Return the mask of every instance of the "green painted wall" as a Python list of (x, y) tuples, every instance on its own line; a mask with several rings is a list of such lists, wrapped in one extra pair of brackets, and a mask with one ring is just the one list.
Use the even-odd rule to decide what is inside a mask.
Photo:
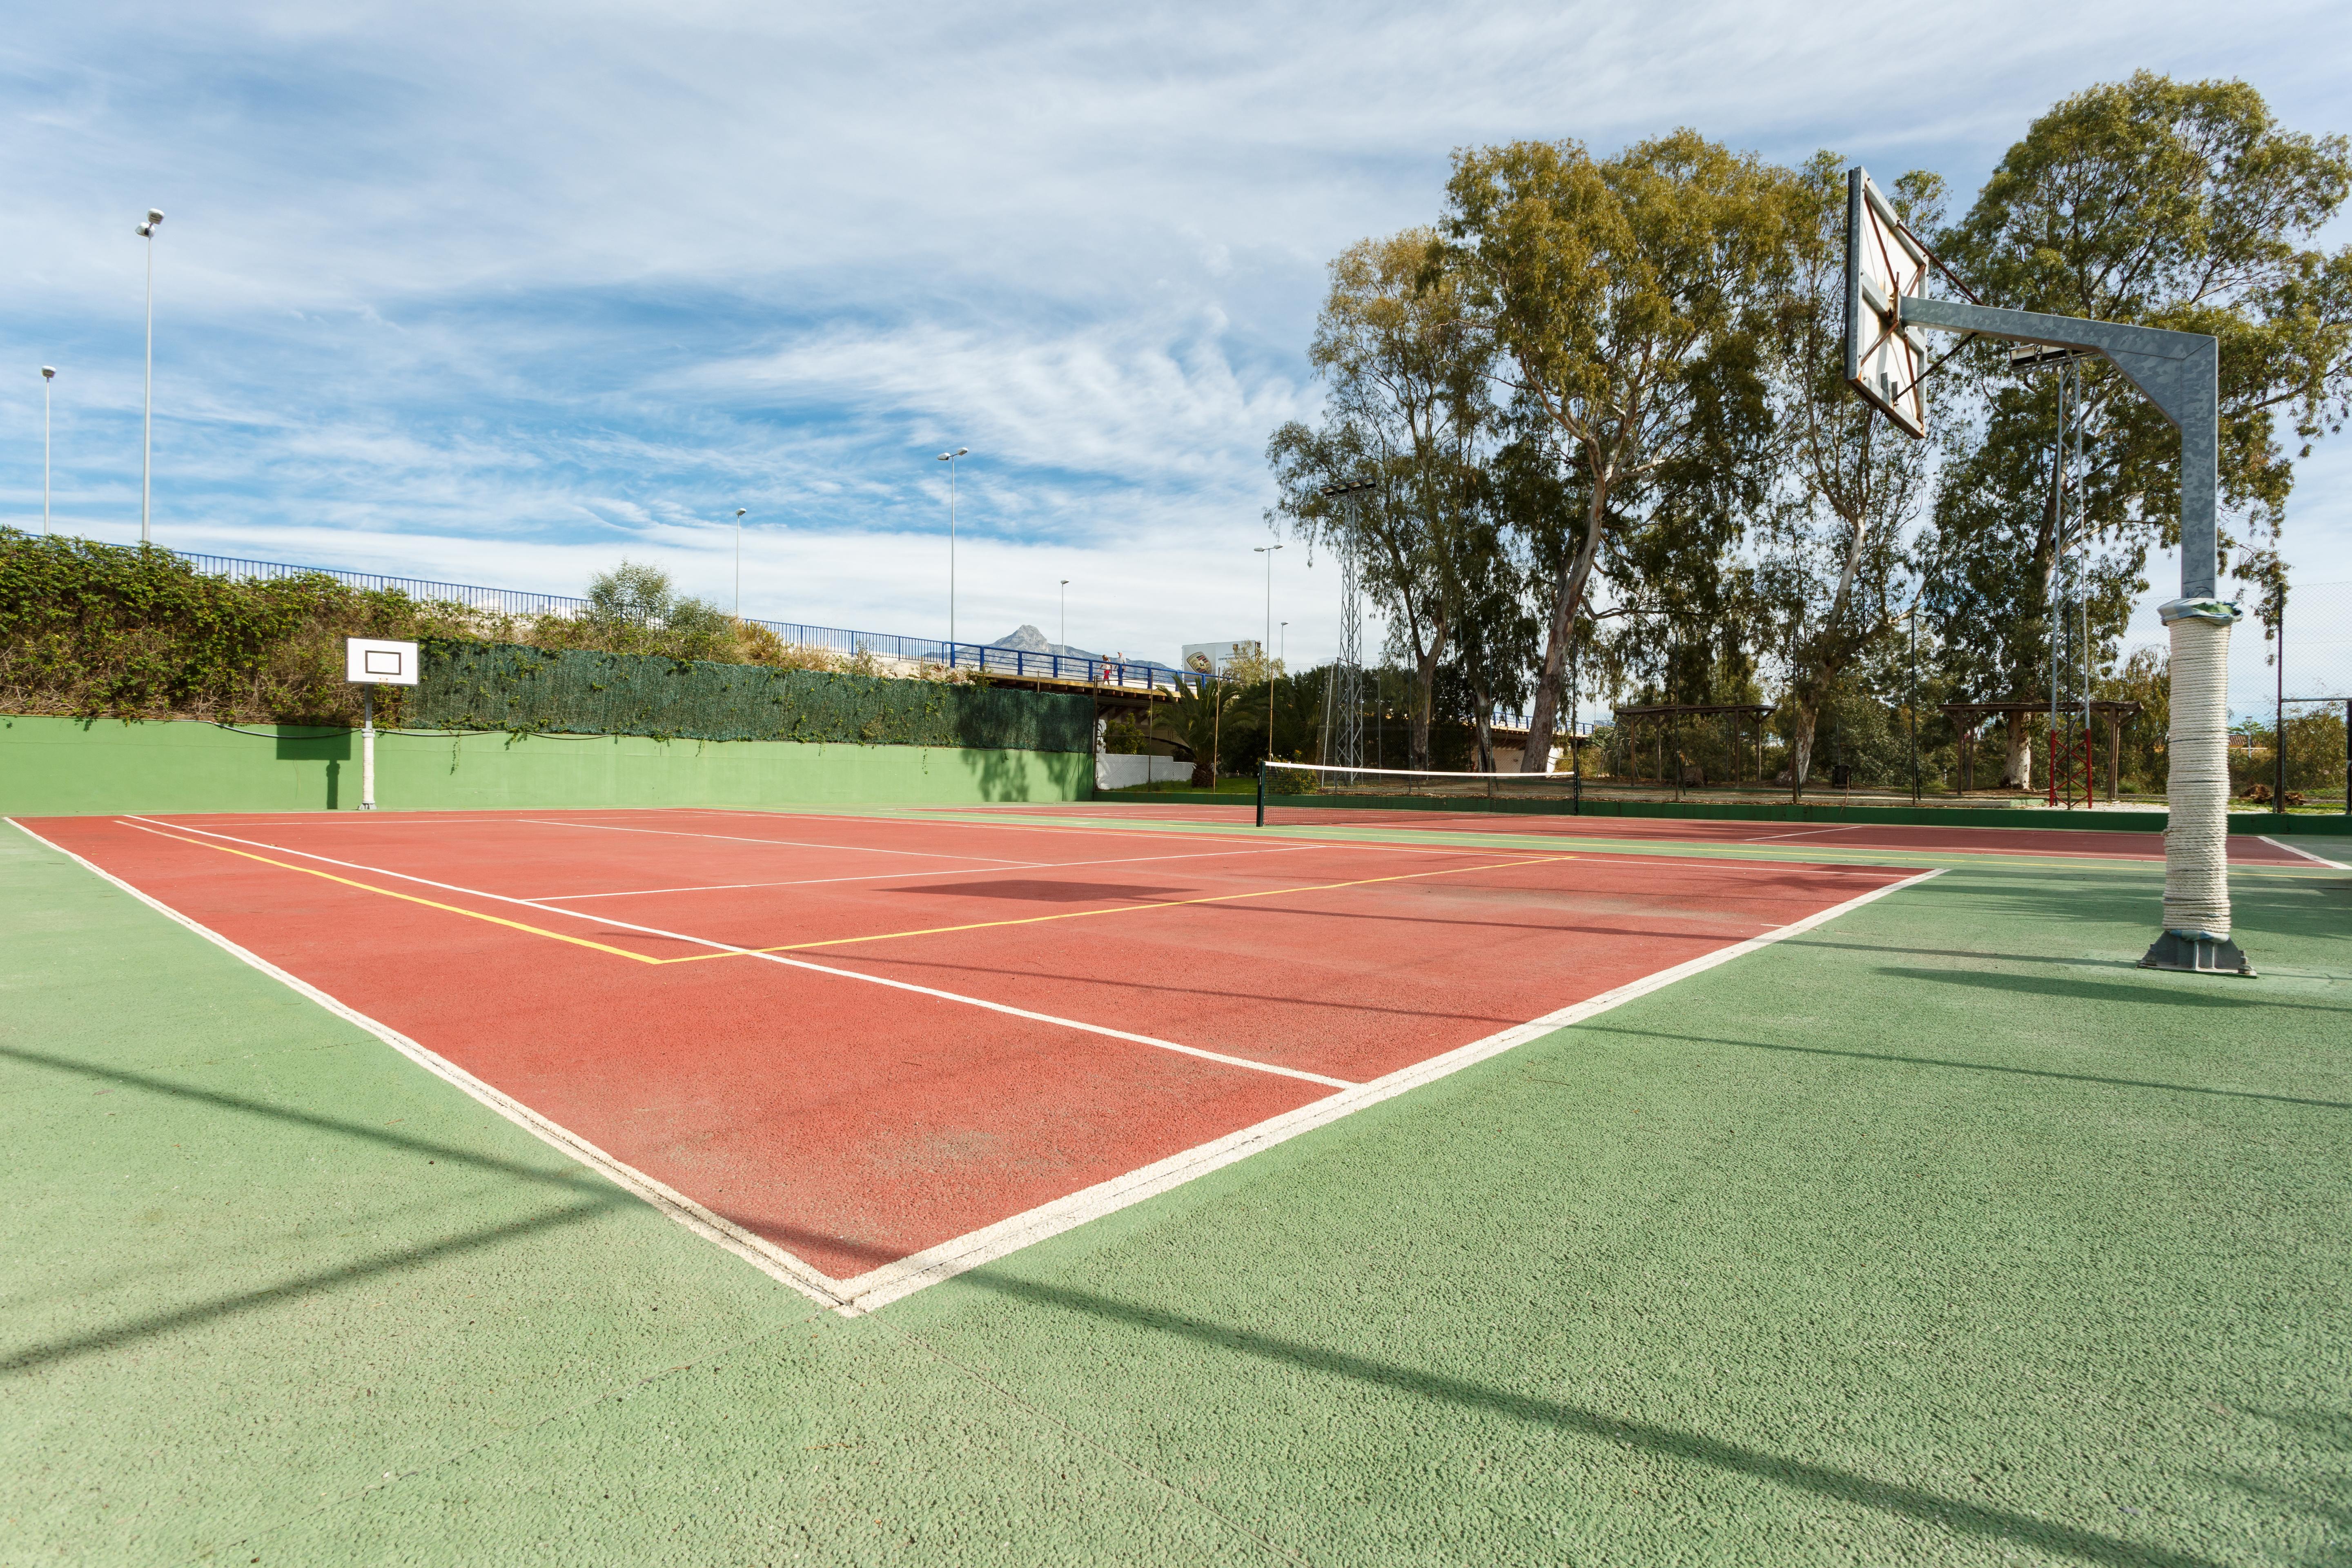
[[(1092, 758), (1087, 753), (762, 742), (663, 741), (641, 736), (379, 733), (375, 800), (384, 809), (972, 802), (1083, 799), (1090, 790)], [(226, 728), (196, 721), (128, 722), (0, 715), (0, 814), (29, 816), (146, 812), (237, 812), (356, 809), (360, 800), (360, 741), (355, 732), (296, 726)]]

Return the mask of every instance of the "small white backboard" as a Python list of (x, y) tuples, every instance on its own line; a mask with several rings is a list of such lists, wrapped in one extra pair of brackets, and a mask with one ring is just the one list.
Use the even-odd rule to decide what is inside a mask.
[(373, 639), (346, 638), (346, 680), (352, 683), (415, 686), (418, 682), (418, 646), (415, 642)]
[(1925, 335), (1917, 329), (1905, 330), (1898, 321), (1899, 300), (1923, 293), (1930, 259), (1862, 168), (1849, 170), (1845, 262), (1845, 379), (1854, 391), (1909, 436), (1918, 438), (1926, 433), (1926, 411), (1921, 380), (1927, 363)]

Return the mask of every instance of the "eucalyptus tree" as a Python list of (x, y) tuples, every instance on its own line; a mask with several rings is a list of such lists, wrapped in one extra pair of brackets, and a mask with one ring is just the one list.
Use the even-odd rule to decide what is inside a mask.
[(1447, 189), (1446, 263), (1464, 278), (1516, 395), (1541, 412), (1583, 507), (1571, 548), (1557, 551), (1557, 573), (1543, 595), (1544, 652), (1535, 685), (1524, 769), (1543, 771), (1549, 749), (1535, 738), (1556, 731), (1563, 679), (1605, 535), (1646, 518), (1664, 471), (1741, 447), (1741, 428), (1767, 416), (1756, 348), (1787, 271), (1795, 206), (1787, 173), (1683, 131), (1598, 161), (1576, 142), (1525, 142), (1458, 153)]
[[(1903, 533), (1933, 490), (1929, 448), (1893, 430), (1843, 384), (1845, 181), (1843, 160), (1821, 151), (1797, 173), (1802, 218), (1794, 234), (1794, 265), (1769, 355), (1779, 458), (1775, 494), (1758, 515), (1757, 580), (1786, 678), (1791, 797), (1801, 797), (1809, 777), (1820, 714), (1843, 679), (1894, 629), (1896, 580), (1907, 563)], [(1913, 230), (1931, 233), (1940, 215), (1943, 182), (1932, 174), (1914, 171), (1896, 180), (1889, 195)]]
[[(1309, 355), (1328, 388), (1322, 426), (1288, 423), (1273, 434), (1267, 452), (1280, 491), (1267, 521), (1287, 519), (1300, 536), (1354, 552), (1366, 586), (1414, 663), (1411, 765), (1427, 767), (1435, 675), (1461, 626), (1465, 605), (1490, 574), (1497, 539), (1482, 509), (1483, 462), (1495, 416), (1488, 342), (1433, 231), (1417, 229), (1352, 246), (1330, 265), (1331, 280)], [(1329, 485), (1370, 480), (1370, 490), (1338, 501), (1321, 493)]]
[[(2258, 91), (2242, 81), (2180, 82), (2146, 72), (2070, 97), (2036, 120), (2004, 156), (1967, 215), (1936, 241), (1948, 266), (1990, 304), (2212, 334), (2219, 340), (2223, 552), (2244, 580), (2275, 580), (2277, 537), (2294, 477), (2287, 445), (2306, 456), (2317, 437), (2340, 429), (2352, 387), (2352, 247), (2328, 251), (2311, 243), (2352, 193), (2352, 149), (2344, 139), (2282, 130)], [(2152, 405), (2102, 360), (2078, 365), (2068, 418), (2075, 455), (2056, 484), (2051, 458), (2058, 428), (2054, 379), (2022, 380), (1994, 350), (1973, 348), (1960, 357), (1972, 403), (1953, 426), (1933, 519), (1946, 572), (1931, 588), (1949, 655), (1992, 696), (2025, 695), (2048, 679), (2062, 505), (2086, 591), (2095, 645), (2108, 653), (2120, 636), (2152, 549), (2178, 543), (2177, 439)], [(2022, 775), (2018, 736), (2011, 736), (2011, 780)]]

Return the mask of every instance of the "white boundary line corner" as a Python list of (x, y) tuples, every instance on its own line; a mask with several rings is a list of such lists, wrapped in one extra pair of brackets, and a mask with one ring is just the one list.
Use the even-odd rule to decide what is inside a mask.
[(2265, 836), (2256, 835), (2257, 840), (2320, 866), (2339, 869), (2352, 869), (2352, 866), (2324, 858), (2294, 845)]
[(247, 964), (379, 1038), (397, 1051), (563, 1153), (600, 1173), (697, 1234), (735, 1254), (818, 1304), (840, 1311), (848, 1303), (835, 1282), (794, 1257), (614, 1157), (415, 1041), (176, 910), (137, 888), (10, 817), (3, 821)]
[(1940, 867), (1903, 878), (1780, 927), (1710, 952), (1307, 1105), (848, 1279), (838, 1285), (850, 1298), (845, 1312), (865, 1313), (1032, 1245), (1167, 1191), (1306, 1132), (1748, 953), (1818, 927), (1870, 902), (1945, 874)]

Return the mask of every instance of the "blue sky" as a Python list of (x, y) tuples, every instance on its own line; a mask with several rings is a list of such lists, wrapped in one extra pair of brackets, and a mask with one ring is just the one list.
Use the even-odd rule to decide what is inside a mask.
[[(12, 0), (0, 43), (8, 246), (0, 256), (0, 515), (38, 522), (41, 475), (39, 363), (55, 363), (57, 526), (110, 541), (137, 538), (142, 211), (167, 212), (156, 249), (155, 538), (175, 547), (569, 592), (625, 553), (725, 604), (731, 593), (732, 510), (747, 507), (745, 611), (775, 618), (939, 636), (948, 615), (943, 447), (970, 446), (959, 483), (959, 632), (985, 640), (1028, 620), (1057, 636), (1057, 582), (1068, 577), (1070, 641), (1168, 658), (1181, 642), (1254, 636), (1263, 617), (1266, 435), (1318, 405), (1303, 355), (1328, 258), (1355, 239), (1432, 218), (1453, 147), (1523, 137), (1578, 137), (1602, 150), (1680, 125), (1789, 161), (1827, 145), (1883, 173), (1937, 168), (1965, 200), (2031, 118), (2066, 92), (2139, 68), (2252, 80), (2292, 128), (2350, 131), (2339, 87), (2352, 27), (2338, 5), (2127, 5), (1832, 7), (1787, 5), (752, 6), (720, 4), (40, 6)], [(2352, 580), (2352, 456), (2333, 448), (2303, 466), (2287, 548), (2304, 581)], [(1294, 661), (1326, 656), (1336, 638), (1334, 574), (1295, 544), (1276, 559), (1274, 605)]]

